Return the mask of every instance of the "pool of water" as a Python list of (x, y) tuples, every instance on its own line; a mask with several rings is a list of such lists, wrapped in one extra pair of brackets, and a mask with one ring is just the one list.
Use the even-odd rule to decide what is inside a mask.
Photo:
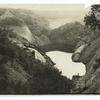
[(56, 63), (55, 67), (57, 67), (61, 72), (62, 70), (62, 75), (66, 76), (71, 79), (73, 75), (77, 75), (77, 74), (81, 75), (81, 76), (85, 74), (85, 65), (81, 63), (78, 63), (72, 62), (71, 58), (72, 54), (70, 53), (63, 52), (59, 51), (51, 51), (46, 53), (52, 60), (52, 61)]

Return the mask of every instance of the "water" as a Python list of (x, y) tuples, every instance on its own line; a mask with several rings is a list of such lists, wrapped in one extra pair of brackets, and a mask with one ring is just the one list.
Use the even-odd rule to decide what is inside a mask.
[(62, 75), (66, 76), (71, 79), (72, 79), (73, 74), (74, 75), (78, 75), (77, 74), (81, 75), (81, 76), (85, 74), (85, 65), (81, 63), (78, 63), (72, 62), (71, 58), (72, 54), (70, 53), (63, 52), (59, 51), (50, 51), (52, 52), (47, 52), (47, 54), (52, 60), (53, 61), (56, 63), (55, 67), (57, 67), (61, 72), (62, 70)]

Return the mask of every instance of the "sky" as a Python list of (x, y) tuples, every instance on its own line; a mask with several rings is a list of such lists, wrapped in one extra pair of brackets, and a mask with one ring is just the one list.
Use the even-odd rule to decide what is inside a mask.
[(42, 16), (46, 18), (49, 22), (50, 24), (50, 28), (53, 29), (58, 27), (67, 23), (78, 21), (82, 23), (83, 25), (83, 21), (84, 17), (88, 12), (90, 8), (91, 7), (85, 7), (85, 5), (83, 4), (32, 4), (28, 5), (30, 4), (25, 5), (27, 4), (22, 5), (24, 4), (14, 5), (15, 4), (3, 5), (4, 4), (0, 5), (1, 9), (3, 6), (3, 8), (7, 7), (5, 8), (15, 8), (15, 9), (19, 8), (24, 9), (31, 10), (40, 16)]
[(33, 5), (32, 9), (34, 9), (32, 10), (41, 16), (45, 17), (49, 22), (50, 24), (50, 28), (53, 29), (58, 27), (67, 23), (78, 21), (82, 23), (83, 25), (83, 22), (84, 16), (88, 13), (88, 9), (90, 8), (84, 8), (86, 7), (82, 4), (68, 4), (70, 5), (66, 4), (58, 4), (52, 5), (53, 4), (49, 5)]

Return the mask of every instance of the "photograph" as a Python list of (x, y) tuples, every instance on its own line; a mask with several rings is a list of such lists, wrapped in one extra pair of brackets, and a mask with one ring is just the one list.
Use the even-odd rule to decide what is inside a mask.
[(87, 6), (83, 4), (62, 4), (57, 4), (0, 4), (0, 95), (75, 95), (100, 94), (100, 37), (100, 4), (94, 4)]

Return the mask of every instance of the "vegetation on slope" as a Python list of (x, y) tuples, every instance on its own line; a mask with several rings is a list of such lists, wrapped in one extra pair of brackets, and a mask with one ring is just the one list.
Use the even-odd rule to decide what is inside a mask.
[[(19, 36), (11, 30), (7, 28), (4, 28), (0, 27), (0, 93), (5, 94), (9, 94), (7, 93), (14, 94), (63, 94), (70, 93), (70, 89), (72, 88), (72, 81), (69, 79), (61, 75), (61, 73), (58, 69), (54, 68), (53, 64), (50, 63), (50, 58), (47, 57), (43, 51), (39, 50), (39, 48), (32, 44), (31, 44), (25, 39)], [(32, 48), (37, 50), (40, 51), (41, 55), (46, 59), (46, 63), (43, 63), (38, 60), (36, 60), (33, 54), (29, 49), (30, 48)]]
[(19, 25), (23, 26), (27, 26), (31, 32), (33, 37), (33, 43), (37, 43), (38, 46), (43, 45), (47, 43), (48, 44), (50, 42), (48, 36), (47, 38), (46, 33), (47, 35), (50, 29), (49, 28), (49, 24), (47, 20), (43, 18), (38, 16), (38, 15), (33, 12), (29, 10), (15, 9), (0, 9), (0, 26), (4, 26), (5, 25), (7, 27), (12, 25), (13, 26), (21, 26)]
[(52, 30), (50, 34), (49, 35), (50, 39), (52, 42), (53, 43), (60, 45), (61, 43), (61, 45), (65, 44), (64, 47), (61, 48), (64, 48), (66, 51), (66, 48), (68, 48), (68, 52), (73, 52), (76, 45), (79, 41), (80, 40), (79, 37), (81, 38), (86, 34), (84, 30), (84, 26), (79, 23), (80, 22), (76, 22), (74, 23), (68, 23), (56, 29)]

